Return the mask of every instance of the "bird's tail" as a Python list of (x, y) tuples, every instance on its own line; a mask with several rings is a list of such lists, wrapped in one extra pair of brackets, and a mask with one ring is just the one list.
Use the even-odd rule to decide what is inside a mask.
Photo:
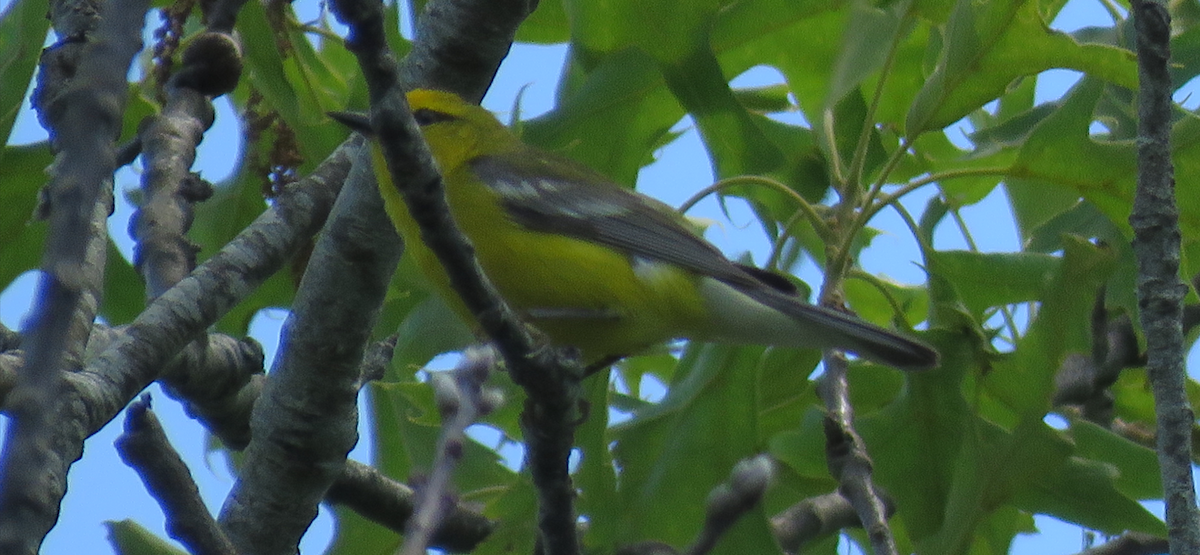
[(794, 296), (765, 287), (737, 287), (709, 279), (701, 286), (711, 313), (731, 324), (718, 326), (712, 335), (717, 340), (814, 348), (839, 348), (871, 361), (905, 370), (919, 370), (938, 366), (939, 353), (925, 343), (885, 329), (847, 314), (808, 303)]

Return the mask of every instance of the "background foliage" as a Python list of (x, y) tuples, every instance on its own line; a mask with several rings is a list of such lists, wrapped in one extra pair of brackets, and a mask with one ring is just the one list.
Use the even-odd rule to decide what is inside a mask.
[[(850, 308), (876, 323), (918, 327), (945, 357), (939, 370), (907, 374), (856, 362), (851, 373), (853, 400), (881, 484), (898, 507), (891, 524), (905, 553), (1006, 553), (1015, 534), (1033, 531), (1032, 514), (1048, 514), (1109, 535), (1134, 531), (1163, 536), (1164, 525), (1138, 502), (1162, 497), (1152, 440), (1152, 400), (1141, 368), (1126, 369), (1112, 387), (1112, 414), (1087, 420), (1078, 407), (1055, 405), (1056, 376), (1070, 356), (1094, 359), (1092, 326), (1099, 297), (1109, 317), (1137, 315), (1128, 217), (1134, 188), (1135, 70), (1125, 5), (1106, 2), (1115, 22), (1066, 34), (1047, 27), (1065, 1), (900, 0), (891, 2), (766, 0), (669, 2), (544, 0), (518, 32), (517, 41), (571, 45), (553, 111), (515, 124), (524, 140), (578, 159), (630, 187), (658, 148), (676, 139), (679, 119), (690, 114), (719, 179), (763, 175), (785, 185), (783, 190), (735, 179), (718, 194), (748, 202), (777, 248), (771, 263), (785, 272), (810, 259), (822, 266), (855, 256), (875, 235), (869, 227), (828, 251), (810, 222), (798, 216), (796, 194), (813, 203), (845, 197), (865, 214), (899, 209), (920, 246), (927, 283), (910, 287), (853, 271), (844, 291)], [(777, 552), (767, 518), (802, 499), (838, 488), (825, 463), (816, 352), (695, 344), (626, 360), (613, 384), (589, 381), (590, 418), (578, 433), (579, 511), (588, 524), (584, 545), (604, 553), (631, 541), (651, 539), (685, 547), (701, 524), (705, 497), (739, 459), (767, 451), (779, 462), (777, 480), (758, 512), (742, 520), (716, 548), (721, 553)], [(249, 2), (237, 19), (247, 70), (231, 98), (242, 119), (246, 150), (235, 172), (198, 211), (189, 236), (210, 256), (260, 213), (281, 181), (308, 173), (347, 136), (324, 112), (367, 105), (358, 67), (324, 20), (300, 22), (286, 4)], [(402, 264), (377, 331), (380, 338), (400, 329), (401, 339), (389, 376), (372, 386), (369, 405), (376, 466), (402, 481), (427, 470), (438, 431), (437, 412), (419, 369), (437, 354), (465, 346), (472, 337), (425, 288), (410, 266)], [(501, 524), (476, 552), (531, 552), (535, 519), (531, 483), (486, 445), (471, 445), (456, 478), (461, 496)], [(37, 265), (46, 227), (30, 220), (51, 156), (47, 144), (0, 150), (0, 286)], [(32, 77), (47, 28), (41, 1), (16, 0), (0, 19), (0, 135), (8, 135)], [(1010, 203), (1022, 244), (1019, 251), (996, 254), (933, 248), (933, 228), (1001, 187)], [(1191, 187), (1200, 180), (1200, 121), (1180, 107), (1173, 132), (1186, 276), (1196, 275), (1200, 198)], [(128, 260), (110, 255), (102, 316), (113, 325), (127, 322), (143, 308), (142, 288)], [(1200, 5), (1175, 2), (1175, 84), (1182, 85), (1200, 73)], [(240, 336), (261, 309), (288, 306), (298, 275), (276, 275), (218, 324), (219, 330)], [(333, 553), (390, 553), (396, 535), (340, 508)], [(1071, 68), (1085, 76), (1058, 101), (1035, 104), (1037, 74), (1053, 68)], [(158, 106), (152, 71), (131, 84), (125, 135)], [(114, 524), (114, 544), (123, 553), (170, 553), (129, 523)], [(776, 68), (787, 85), (731, 89), (729, 79), (757, 66)], [(510, 403), (486, 422), (519, 443), (517, 388), (506, 384)], [(912, 212), (892, 202), (921, 187), (938, 189), (928, 204)], [(658, 402), (645, 401), (639, 388), (647, 374), (668, 385)], [(835, 553), (834, 534), (805, 547), (809, 553)], [(957, 123), (969, 128), (968, 145), (950, 141), (946, 129)], [(408, 41), (397, 30), (389, 39), (400, 54)], [(400, 9), (390, 6), (391, 30), (399, 29)], [(966, 222), (985, 235), (992, 222)], [(1046, 424), (1055, 413), (1066, 425)]]

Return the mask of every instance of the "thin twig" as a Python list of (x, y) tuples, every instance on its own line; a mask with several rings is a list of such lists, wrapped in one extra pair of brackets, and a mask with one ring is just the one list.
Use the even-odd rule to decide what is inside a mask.
[(491, 349), (468, 349), (455, 369), (447, 373), (436, 373), (432, 376), (435, 398), (443, 419), (443, 423), (432, 468), (422, 487), (414, 515), (409, 521), (403, 544), (396, 552), (400, 555), (424, 555), (452, 505), (451, 478), (468, 440), (465, 430), (480, 417), (494, 410), (498, 403), (484, 385), (497, 361)]
[(849, 390), (846, 374), (848, 367), (845, 357), (839, 353), (827, 351), (824, 360), (826, 374), (822, 379), (820, 392), (828, 413), (825, 422), (827, 457), (832, 474), (839, 482), (839, 492), (850, 500), (868, 536), (874, 555), (897, 555), (898, 551), (895, 540), (887, 523), (888, 511), (884, 496), (872, 479), (872, 463), (861, 438), (853, 427), (854, 412), (849, 399)]
[[(342, 475), (328, 491), (326, 501), (345, 505), (361, 515), (398, 533), (404, 532), (414, 512), (417, 494), (408, 486), (390, 479), (371, 467), (355, 461), (348, 461)], [(491, 532), (494, 526), (491, 522), (476, 512), (457, 504), (444, 515), (429, 542), (429, 546), (457, 553), (469, 552)]]
[(758, 505), (773, 478), (774, 473), (772, 460), (767, 455), (759, 455), (738, 462), (732, 470), (728, 479), (711, 491), (708, 497), (705, 522), (697, 538), (685, 553), (687, 555), (705, 555), (713, 549), (722, 535), (729, 530), (738, 519)]

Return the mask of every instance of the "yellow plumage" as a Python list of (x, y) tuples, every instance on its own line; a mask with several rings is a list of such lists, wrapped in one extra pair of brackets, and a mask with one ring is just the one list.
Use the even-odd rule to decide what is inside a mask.
[[(588, 361), (633, 354), (674, 337), (791, 346), (843, 348), (869, 358), (908, 369), (935, 365), (937, 353), (925, 345), (851, 317), (808, 304), (779, 288), (781, 282), (732, 263), (690, 229), (684, 218), (664, 204), (611, 183), (601, 175), (568, 159), (525, 145), (486, 110), (447, 92), (420, 90), (409, 93), (408, 101), (444, 177), (448, 204), (463, 233), (474, 243), (480, 264), (507, 302), (555, 343), (579, 347)], [(419, 240), (419, 230), (394, 186), (376, 147), (375, 166), (387, 212), (421, 268), (465, 321), (473, 320), (450, 287), (447, 276), (433, 253)], [(364, 132), (370, 132), (365, 122), (340, 115), (339, 119)]]

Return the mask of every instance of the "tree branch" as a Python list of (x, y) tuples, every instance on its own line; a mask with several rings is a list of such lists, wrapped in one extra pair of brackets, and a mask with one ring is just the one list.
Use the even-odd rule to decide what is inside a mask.
[(1099, 545), (1082, 551), (1077, 555), (1155, 555), (1168, 553), (1168, 540), (1142, 533), (1128, 532)]
[(1111, 428), (1113, 423), (1115, 397), (1110, 388), (1119, 378), (1123, 369), (1144, 365), (1144, 361), (1138, 349), (1137, 337), (1131, 321), (1127, 315), (1121, 314), (1111, 319), (1108, 311), (1104, 304), (1105, 292), (1103, 287), (1097, 294), (1092, 313), (1091, 324), (1092, 351), (1090, 357), (1074, 353), (1065, 357), (1055, 376), (1055, 389), (1052, 399), (1053, 406), (1074, 405), (1083, 417), (1102, 426)]
[(237, 555), (236, 551), (208, 511), (187, 466), (170, 444), (158, 420), (150, 409), (149, 395), (131, 404), (126, 414), (125, 431), (116, 441), (116, 448), (123, 461), (138, 473), (147, 489), (160, 505), (166, 518), (166, 529), (169, 536), (179, 541), (194, 555)]
[(472, 348), (466, 351), (462, 360), (452, 371), (435, 373), (431, 376), (435, 397), (443, 421), (436, 451), (436, 456), (429, 475), (422, 485), (419, 501), (405, 531), (405, 538), (398, 555), (423, 555), (430, 545), (433, 537), (448, 514), (454, 496), (450, 490), (453, 472), (464, 451), (464, 446), (468, 440), (466, 429), (478, 419), (496, 408), (498, 400), (483, 386), (497, 362), (493, 350)]
[[(346, 46), (357, 56), (370, 92), (373, 124), (394, 185), (399, 188), (411, 214), (421, 228), (421, 240), (436, 254), (450, 278), (450, 283), (504, 358), (514, 381), (523, 387), (528, 395), (520, 424), (528, 447), (528, 462), (539, 497), (539, 525), (541, 545), (548, 555), (573, 555), (579, 552), (573, 503), (575, 492), (569, 474), (568, 459), (573, 443), (574, 429), (580, 419), (578, 407), (579, 382), (584, 373), (575, 357), (566, 356), (557, 349), (542, 348), (530, 336), (525, 326), (489, 283), (474, 256), (474, 250), (453, 221), (446, 202), (443, 183), (402, 94), (406, 85), (420, 84), (428, 86), (430, 73), (415, 74), (416, 70), (432, 71), (418, 63), (404, 77), (417, 80), (402, 83), (384, 37), (379, 4), (360, 0), (341, 0), (333, 5), (340, 20), (351, 28)], [(481, 2), (464, 0), (462, 10), (448, 10), (442, 13), (464, 13), (480, 9)], [(515, 24), (529, 11), (524, 3), (520, 17), (505, 19)], [(450, 89), (467, 96), (478, 95), (479, 91)], [(429, 13), (421, 24), (423, 29), (428, 24)], [(452, 85), (434, 83), (445, 88)]]
[(883, 492), (879, 490), (871, 478), (873, 466), (862, 440), (853, 427), (854, 410), (850, 403), (847, 376), (847, 361), (842, 354), (827, 350), (823, 360), (826, 372), (819, 389), (828, 411), (825, 421), (826, 448), (828, 463), (832, 474), (840, 483), (839, 492), (850, 501), (871, 542), (873, 552), (877, 555), (894, 555), (898, 553), (894, 538), (887, 523), (888, 511)]
[(95, 257), (106, 245), (100, 213), (107, 214), (116, 154), (115, 140), (119, 133), (127, 88), (124, 77), (134, 56), (141, 47), (140, 29), (148, 3), (144, 0), (115, 0), (105, 5), (107, 17), (102, 18), (80, 58), (83, 62), (71, 82), (47, 104), (38, 106), (49, 127), (58, 153), (48, 193), (49, 230), (43, 256), (43, 273), (37, 290), (38, 301), (25, 338), (26, 364), (9, 399), (11, 421), (0, 459), (0, 552), (13, 555), (34, 554), (57, 519), (60, 502), (66, 487), (66, 475), (49, 474), (46, 470), (68, 464), (79, 457), (82, 445), (60, 450), (51, 439), (57, 411), (47, 409), (63, 403), (58, 393), (64, 363), (76, 362), (83, 349), (98, 302), (98, 285), (102, 280), (103, 257)]
[(136, 143), (141, 147), (145, 170), (142, 176), (143, 202), (134, 215), (130, 225), (131, 233), (137, 241), (133, 263), (146, 281), (147, 300), (152, 300), (182, 279), (194, 268), (197, 247), (185, 236), (194, 218), (193, 205), (212, 196), (212, 186), (190, 170), (195, 160), (197, 146), (215, 119), (211, 99), (231, 91), (236, 87), (243, 67), (240, 48), (230, 34), (236, 12), (244, 2), (237, 0), (205, 5), (214, 9), (213, 19), (221, 23), (191, 40), (183, 53), (180, 69), (166, 82), (165, 101), (162, 111), (142, 122)]
[[(115, 416), (132, 398), (153, 381), (166, 363), (277, 270), (313, 234), (325, 218), (349, 167), (347, 149), (359, 146), (353, 142), (336, 151), (311, 176), (286, 189), (273, 206), (218, 253), (181, 282), (158, 298), (97, 355), (89, 358), (82, 371), (65, 374), (65, 379), (54, 393), (55, 403), (38, 408), (50, 426), (38, 439), (40, 445), (53, 447), (53, 454), (22, 470), (34, 474), (22, 480), (26, 488), (36, 485), (36, 496), (24, 498), (19, 517), (8, 518), (10, 509), (0, 511), (0, 526), (7, 541), (21, 544), (2, 551), (15, 554), (34, 553), (42, 538), (55, 522), (70, 465), (81, 456), (83, 441)], [(11, 476), (12, 467), (5, 464), (3, 472)]]
[(400, 80), (407, 85), (419, 84), (425, 88), (453, 91), (469, 101), (479, 103), (490, 86), (502, 60), (507, 56), (518, 26), (537, 6), (539, 0), (505, 0), (488, 2), (474, 1), (429, 2), (418, 20), (417, 39), (400, 66)]
[[(351, 460), (347, 462), (342, 474), (328, 491), (325, 499), (332, 503), (342, 504), (363, 516), (398, 533), (404, 533), (415, 511), (416, 493), (408, 486), (388, 478), (372, 467)], [(477, 513), (455, 505), (440, 521), (429, 542), (430, 547), (461, 553), (470, 551), (493, 530), (492, 523)]]
[(141, 140), (144, 171), (142, 177), (143, 201), (130, 222), (130, 232), (137, 242), (134, 252), (134, 266), (145, 280), (147, 301), (153, 300), (187, 275), (195, 266), (198, 247), (185, 236), (193, 220), (193, 203), (208, 199), (212, 193), (212, 186), (190, 171), (196, 155), (196, 147), (214, 120), (214, 111), (208, 99), (195, 90), (168, 87), (168, 100), (161, 113), (144, 121), (138, 134)]
[(219, 517), (237, 548), (244, 553), (291, 555), (298, 549), (299, 540), (317, 514), (317, 506), (344, 466), (346, 456), (357, 440), (357, 395), (365, 346), (379, 314), (388, 285), (403, 250), (384, 212), (367, 208), (382, 205), (367, 158), (360, 156), (314, 249), (283, 331), (283, 348), (253, 410), (250, 424), (252, 433), (239, 477)]
[[(841, 529), (851, 527), (861, 527), (861, 522), (853, 506), (845, 496), (835, 491), (823, 495), (807, 498), (795, 504), (770, 519), (771, 526), (777, 540), (787, 553), (797, 553), (807, 544), (819, 538), (835, 533)], [(885, 507), (888, 515), (892, 514), (893, 508), (885, 497)]]
[[(219, 334), (210, 334), (206, 340), (193, 342), (165, 366), (160, 382), (173, 375), (172, 386), (164, 386), (166, 392), (183, 403), (189, 415), (200, 420), (205, 427), (231, 449), (242, 450), (249, 441), (250, 431), (249, 425), (250, 413), (265, 381), (262, 348), (252, 339), (239, 339)], [(355, 461), (348, 462), (327, 493), (324, 501), (343, 505), (399, 534), (403, 533), (414, 511), (415, 495), (412, 489), (383, 475), (376, 469)], [(452, 507), (433, 534), (430, 547), (456, 552), (469, 552), (491, 532), (492, 523), (472, 510), (457, 505)], [(24, 362), (23, 350), (3, 348), (19, 345), (19, 335), (0, 327), (0, 393), (0, 410), (4, 407), (5, 388), (10, 387)], [(378, 378), (395, 345), (393, 341), (384, 341), (371, 346), (362, 363), (362, 383)], [(89, 352), (102, 351), (124, 333), (124, 327), (114, 328), (97, 325), (90, 335)], [(68, 374), (68, 382), (81, 374)]]
[(773, 463), (767, 455), (759, 455), (738, 462), (732, 470), (728, 479), (710, 492), (706, 508), (706, 518), (703, 526), (692, 546), (683, 553), (687, 555), (704, 555), (712, 550), (722, 535), (729, 530), (738, 519), (759, 504), (774, 475)]
[(1130, 220), (1134, 233), (1133, 247), (1139, 266), (1137, 289), (1141, 322), (1147, 341), (1147, 369), (1153, 388), (1157, 421), (1157, 449), (1165, 493), (1166, 519), (1172, 553), (1200, 553), (1200, 529), (1190, 459), (1194, 415), (1186, 394), (1186, 375), (1183, 365), (1182, 300), (1188, 290), (1179, 278), (1180, 238), (1170, 146), (1172, 91), (1168, 67), (1170, 55), (1170, 16), (1164, 3), (1145, 0), (1134, 0), (1132, 14), (1136, 30), (1140, 90), (1138, 112), (1138, 183)]

